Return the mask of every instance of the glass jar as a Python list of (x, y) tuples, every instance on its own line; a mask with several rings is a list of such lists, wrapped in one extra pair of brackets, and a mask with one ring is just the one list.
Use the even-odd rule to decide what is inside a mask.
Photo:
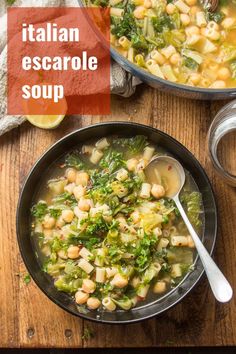
[(231, 185), (236, 186), (236, 99), (225, 106), (218, 112), (211, 125), (209, 129), (207, 139), (209, 156), (214, 167), (218, 173), (227, 183)]

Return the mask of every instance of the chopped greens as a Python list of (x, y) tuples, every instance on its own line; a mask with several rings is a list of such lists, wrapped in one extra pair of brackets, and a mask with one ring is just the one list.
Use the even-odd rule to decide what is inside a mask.
[(184, 65), (188, 68), (192, 70), (196, 70), (197, 69), (199, 65), (196, 61), (189, 57), (185, 57), (184, 60)]
[(43, 220), (42, 219), (47, 213), (47, 211), (48, 207), (46, 202), (40, 201), (32, 207), (31, 212), (34, 217), (39, 220)]
[(27, 285), (31, 282), (31, 278), (29, 274), (27, 274), (25, 275), (23, 280), (26, 285)]
[[(165, 196), (168, 177), (161, 174), (159, 184), (162, 195), (156, 195), (153, 191), (153, 185), (149, 183), (143, 167), (158, 151), (158, 147), (153, 146), (145, 136), (139, 135), (132, 137), (107, 137), (91, 143), (89, 151), (84, 147), (65, 156), (65, 163), (60, 165), (60, 175), (46, 183), (47, 193), (43, 194), (46, 201), (40, 200), (32, 207), (32, 234), (41, 252), (38, 257), (42, 262), (42, 270), (52, 277), (55, 288), (73, 297), (78, 306), (78, 311), (90, 311), (103, 308), (110, 312), (118, 308), (127, 311), (152, 293), (160, 296), (178, 284), (187, 272), (192, 270), (193, 258), (192, 244), (174, 201)], [(197, 227), (201, 227), (201, 195), (187, 186), (180, 197), (193, 225)], [(68, 165), (72, 170), (72, 180), (68, 180)], [(99, 150), (99, 159), (95, 164), (94, 155)], [(81, 175), (84, 179), (80, 180)]]
[(79, 170), (83, 168), (84, 168), (84, 164), (82, 160), (81, 159), (80, 154), (77, 152), (73, 152), (75, 153), (68, 154), (65, 159), (65, 162), (66, 166), (71, 167), (73, 167)]

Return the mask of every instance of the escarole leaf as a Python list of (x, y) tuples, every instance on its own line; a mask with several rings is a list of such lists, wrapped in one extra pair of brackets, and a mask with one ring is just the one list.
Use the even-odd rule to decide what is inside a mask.
[(84, 163), (81, 159), (79, 152), (74, 152), (72, 153), (67, 155), (65, 159), (65, 162), (66, 166), (71, 167), (73, 167), (79, 170), (84, 168), (85, 167)]
[(34, 217), (40, 220), (42, 220), (42, 219), (47, 213), (47, 207), (48, 209), (47, 203), (43, 201), (40, 201), (32, 207), (31, 212)]
[(195, 191), (190, 193), (188, 192), (183, 192), (183, 193), (180, 198), (186, 209), (188, 217), (189, 217), (191, 223), (196, 227), (197, 227), (201, 226), (202, 222), (200, 218), (200, 214), (202, 213), (201, 204), (202, 203), (201, 199), (201, 195), (199, 192)]
[(118, 300), (114, 299), (114, 298), (112, 299), (114, 303), (124, 310), (129, 310), (132, 306), (132, 301), (126, 296), (124, 296), (124, 297)]

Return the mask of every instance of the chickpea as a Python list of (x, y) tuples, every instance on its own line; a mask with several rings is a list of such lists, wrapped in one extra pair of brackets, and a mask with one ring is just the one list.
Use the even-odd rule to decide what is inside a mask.
[(201, 9), (197, 6), (192, 6), (190, 9), (190, 14), (195, 15), (196, 15), (196, 13), (201, 11)]
[(176, 6), (173, 4), (169, 3), (168, 5), (167, 3), (166, 10), (167, 14), (172, 15), (176, 10)]
[(225, 67), (223, 67), (219, 69), (218, 72), (217, 78), (221, 80), (228, 80), (226, 79), (230, 78), (231, 74), (229, 69)]
[(206, 27), (202, 27), (200, 30), (200, 34), (204, 36), (206, 36), (207, 27), (206, 29)]
[(176, 65), (180, 63), (181, 59), (181, 57), (179, 53), (174, 53), (170, 58), (170, 62), (172, 65)]
[(138, 160), (134, 158), (127, 160), (126, 164), (129, 171), (135, 171), (136, 168), (138, 163)]
[(141, 160), (140, 161), (137, 166), (137, 172), (141, 171), (145, 170), (144, 169), (147, 165), (147, 161), (143, 159)]
[(218, 70), (219, 66), (217, 63), (212, 62), (212, 63), (209, 64), (208, 67), (210, 70), (214, 71)]
[(66, 170), (66, 176), (68, 180), (68, 182), (73, 183), (71, 182), (75, 182), (76, 178), (77, 171), (75, 169), (71, 168), (70, 168)]
[(230, 17), (228, 17), (224, 19), (221, 24), (224, 29), (228, 29), (234, 25), (235, 23), (235, 19)]
[(68, 258), (66, 252), (63, 250), (59, 250), (61, 251), (57, 251), (59, 252), (57, 253), (60, 258), (65, 260), (66, 259)]
[(45, 238), (49, 239), (50, 238), (53, 236), (53, 231), (50, 229), (44, 229), (43, 231)]
[(57, 220), (56, 223), (56, 227), (61, 228), (65, 225), (65, 221), (63, 219), (61, 215)]
[(86, 293), (93, 293), (95, 291), (96, 287), (96, 285), (92, 280), (88, 279), (84, 279), (83, 282), (82, 286), (82, 290)]
[(47, 229), (52, 229), (55, 225), (56, 221), (55, 218), (47, 214), (48, 215), (45, 215), (43, 223), (42, 223), (44, 228)]
[(136, 7), (133, 13), (134, 17), (138, 19), (143, 19), (145, 16), (146, 8), (143, 6), (139, 6), (137, 7)]
[(187, 14), (180, 14), (180, 19), (182, 23), (184, 26), (188, 26), (190, 23), (190, 16)]
[(115, 275), (111, 282), (111, 285), (114, 285), (115, 287), (122, 288), (128, 285), (128, 279), (124, 277), (118, 273), (118, 274)]
[(209, 29), (207, 28), (205, 32), (205, 35), (208, 39), (213, 40), (215, 41), (220, 39), (220, 32), (216, 31), (217, 30)]
[(156, 282), (156, 283), (153, 288), (153, 292), (157, 294), (163, 293), (166, 289), (166, 283), (163, 281), (160, 281)]
[(197, 1), (198, 0), (185, 0), (185, 3), (190, 6), (196, 5)]
[(151, 191), (151, 193), (154, 197), (158, 199), (164, 196), (165, 194), (165, 190), (163, 186), (162, 185), (154, 184), (153, 185)]
[(89, 180), (89, 176), (88, 173), (84, 172), (78, 172), (76, 176), (76, 184), (78, 185), (87, 186)]
[(79, 252), (80, 250), (78, 246), (70, 245), (67, 251), (68, 258), (72, 259), (76, 259), (79, 258)]
[(79, 186), (74, 187), (73, 192), (74, 195), (77, 200), (84, 196), (85, 194), (85, 188), (81, 185), (77, 185)]
[(222, 80), (217, 80), (209, 87), (212, 88), (221, 89), (226, 87), (226, 83)]
[(140, 221), (140, 213), (137, 211), (133, 211), (135, 212), (132, 212), (130, 216), (132, 220), (132, 223), (136, 224), (137, 223)]
[(187, 34), (189, 35), (196, 34), (200, 34), (200, 30), (199, 27), (195, 26), (188, 26), (190, 27), (186, 27), (186, 29), (185, 29)]
[(190, 76), (190, 81), (195, 85), (196, 85), (200, 82), (201, 78), (201, 75), (198, 73), (192, 73)]
[(72, 221), (74, 217), (74, 212), (71, 210), (63, 210), (62, 212), (62, 216), (61, 214), (63, 220), (67, 223), (73, 222)]
[(210, 21), (207, 25), (207, 28), (218, 31), (220, 28), (218, 24), (214, 21)]
[(152, 4), (151, 0), (144, 0), (144, 2), (143, 6), (148, 9), (149, 8), (153, 7), (152, 6)]
[(89, 299), (88, 297), (87, 304), (88, 308), (94, 310), (98, 308), (99, 306), (100, 308), (101, 303), (102, 302), (98, 299), (94, 297), (90, 297)]
[(211, 82), (210, 81), (208, 78), (204, 78), (204, 76), (201, 80), (201, 85), (204, 87), (209, 87)]
[(91, 207), (91, 204), (90, 199), (81, 198), (78, 203), (78, 206), (80, 210), (85, 211), (89, 211)]
[(75, 296), (75, 300), (77, 304), (82, 304), (86, 303), (89, 297), (89, 294), (83, 292), (79, 290), (79, 291), (76, 292)]

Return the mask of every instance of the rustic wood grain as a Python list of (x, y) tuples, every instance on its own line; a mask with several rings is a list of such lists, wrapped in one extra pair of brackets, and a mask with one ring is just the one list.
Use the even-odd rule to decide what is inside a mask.
[[(217, 198), (219, 210), (219, 231), (215, 254), (215, 258), (235, 289), (236, 289), (236, 237), (234, 236), (236, 228), (236, 190), (226, 185), (214, 172), (206, 155), (206, 134), (214, 114), (225, 102), (214, 103), (188, 100), (159, 92), (147, 86), (138, 87), (137, 93), (128, 99), (113, 96), (111, 116), (95, 117), (67, 117), (58, 129), (50, 131), (39, 130), (27, 123), (0, 139), (0, 305), (0, 347), (55, 347), (59, 348), (86, 347), (116, 348), (123, 347), (208, 346), (236, 345), (236, 307), (235, 300), (226, 305), (216, 304), (205, 277), (200, 283), (181, 303), (162, 316), (135, 325), (115, 326), (94, 324), (71, 316), (52, 303), (36, 286), (32, 280), (28, 286), (23, 281), (26, 271), (18, 250), (15, 231), (15, 212), (20, 186), (36, 159), (51, 145), (57, 140), (77, 128), (102, 121), (133, 121), (153, 126), (166, 132), (177, 139), (193, 152), (205, 168), (212, 182)], [(86, 341), (82, 338), (85, 327), (93, 332), (93, 337)], [(222, 148), (222, 158), (226, 159), (226, 149)], [(230, 142), (235, 148), (235, 140)]]

